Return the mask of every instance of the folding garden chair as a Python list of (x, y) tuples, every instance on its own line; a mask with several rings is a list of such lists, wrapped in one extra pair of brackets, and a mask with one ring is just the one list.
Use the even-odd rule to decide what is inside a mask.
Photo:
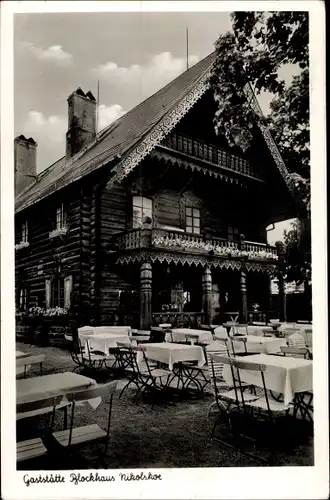
[(97, 353), (91, 349), (89, 344), (89, 340), (86, 340), (86, 346), (87, 356), (84, 351), (82, 351), (82, 355), (83, 361), (85, 365), (88, 369), (94, 369), (98, 371), (108, 368), (107, 364), (105, 363), (108, 361), (113, 361), (113, 356), (102, 354), (104, 353)]
[[(52, 438), (62, 447), (70, 452), (73, 447), (100, 440), (105, 442), (103, 461), (105, 460), (107, 453), (109, 441), (113, 396), (116, 390), (117, 385), (117, 381), (113, 381), (106, 384), (95, 386), (91, 386), (90, 388), (73, 392), (65, 395), (67, 399), (72, 405), (70, 425), (69, 429), (62, 431), (57, 431), (52, 433)], [(74, 417), (76, 406), (80, 404), (96, 398), (105, 398), (108, 396), (110, 401), (107, 401), (109, 408), (106, 431), (96, 423), (78, 427), (74, 427)]]
[(64, 336), (66, 341), (70, 342), (69, 346), (70, 350), (70, 353), (72, 361), (77, 365), (73, 370), (73, 372), (79, 368), (85, 368), (85, 364), (83, 358), (84, 348), (82, 348), (79, 338), (78, 339), (78, 345), (74, 344), (72, 336), (65, 334)]
[(23, 358), (16, 358), (16, 368), (22, 367), (23, 365), (24, 369), (23, 375), (25, 379), (26, 377), (27, 370), (29, 366), (39, 364), (40, 371), (40, 375), (42, 375), (42, 366), (45, 359), (45, 355), (44, 354), (40, 354), (40, 355), (21, 357)]
[(285, 346), (281, 346), (280, 349), (284, 356), (288, 356), (292, 357), (308, 359), (309, 357), (309, 349), (306, 347), (297, 347)]
[[(223, 421), (228, 432), (230, 429), (230, 425), (229, 415), (233, 407), (240, 407), (246, 401), (254, 401), (259, 397), (255, 394), (248, 394), (244, 393), (244, 400), (242, 395), (244, 391), (243, 386), (241, 387), (238, 381), (238, 377), (236, 371), (236, 364), (237, 358), (230, 357), (214, 353), (210, 353), (212, 374), (211, 380), (213, 392), (215, 398), (214, 402), (219, 412), (219, 415), (214, 422), (211, 433), (211, 440), (215, 439), (227, 445), (231, 446), (229, 443), (221, 439), (215, 438), (215, 431), (219, 423)], [(222, 364), (221, 370), (223, 371), (224, 364), (229, 366), (232, 380), (232, 384), (224, 383), (221, 372), (221, 378), (216, 372), (216, 363), (221, 366)], [(210, 412), (211, 406), (208, 412), (208, 417)]]
[[(48, 413), (52, 414), (46, 433), (51, 433), (54, 423), (55, 410), (60, 405), (63, 395), (53, 397), (49, 397), (30, 402), (17, 403), (16, 408), (16, 413), (24, 418), (24, 416), (28, 417), (41, 414)], [(43, 442), (42, 437), (38, 437), (31, 439), (17, 442), (16, 450), (17, 456), (17, 462), (20, 462), (42, 456), (47, 453), (47, 449)]]
[[(264, 375), (266, 369), (265, 365), (247, 362), (243, 359), (235, 358), (235, 367), (237, 371), (237, 376), (236, 383), (238, 386), (241, 399), (241, 404), (236, 406), (234, 410), (229, 416), (230, 426), (239, 441), (242, 438), (255, 444), (260, 437), (260, 443), (264, 444), (269, 438), (274, 440), (274, 444), (278, 439), (280, 434), (276, 427), (278, 415), (284, 415), (287, 417), (291, 408), (293, 407), (292, 403), (286, 404), (282, 401), (277, 401), (269, 398)], [(249, 371), (258, 372), (260, 377), (259, 383), (255, 387), (261, 388), (262, 393), (256, 399), (247, 398), (242, 385), (242, 369), (245, 373)], [(259, 455), (244, 452), (242, 452), (262, 461), (266, 461)], [(263, 427), (261, 421), (267, 424), (264, 434), (262, 433)], [(245, 419), (243, 424), (242, 417)]]
[[(126, 366), (125, 370), (128, 376), (128, 382), (123, 388), (119, 396), (120, 399), (122, 395), (129, 386), (133, 384), (136, 386), (137, 390), (133, 400), (137, 400), (138, 395), (148, 390), (156, 392), (162, 391), (166, 387), (168, 386), (170, 377), (173, 377), (173, 373), (166, 370), (151, 367), (145, 353), (146, 346), (119, 345), (123, 343), (117, 342), (120, 347), (120, 352)], [(141, 354), (146, 368), (141, 367), (138, 358), (137, 360), (138, 354)], [(166, 383), (161, 382), (166, 376)]]

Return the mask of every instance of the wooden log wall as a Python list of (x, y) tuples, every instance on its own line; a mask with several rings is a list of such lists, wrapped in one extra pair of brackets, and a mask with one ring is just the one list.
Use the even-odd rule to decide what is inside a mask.
[(149, 187), (144, 191), (146, 195), (153, 199), (154, 217), (154, 222), (159, 225), (166, 225), (185, 228), (185, 206), (194, 206), (201, 210), (201, 225), (202, 233), (209, 237), (220, 237), (227, 238), (228, 232), (228, 225), (239, 228), (240, 232), (244, 234), (246, 239), (252, 241), (267, 242), (261, 206), (258, 198), (252, 190), (225, 183), (219, 179), (210, 178), (201, 173), (195, 172), (168, 164), (164, 161), (151, 160), (145, 159), (139, 172), (148, 182), (143, 183)]
[(128, 290), (134, 286), (139, 286), (138, 281), (133, 284), (124, 279), (119, 266), (115, 266), (114, 260), (108, 252), (114, 249), (114, 236), (118, 233), (127, 230), (127, 222), (130, 217), (131, 205), (129, 201), (131, 197), (128, 192), (124, 184), (120, 186), (113, 188), (106, 186), (103, 188), (100, 196), (100, 250), (105, 253), (105, 258), (104, 265), (101, 266), (100, 271), (99, 306), (100, 306), (99, 317), (100, 324), (110, 324), (118, 311), (120, 300), (120, 290)]
[[(24, 221), (28, 220), (28, 235), (29, 247), (15, 252), (15, 273), (16, 291), (20, 286), (28, 289), (28, 308), (37, 305), (45, 307), (45, 280), (53, 277), (60, 264), (62, 274), (66, 276), (73, 275), (73, 292), (79, 293), (81, 269), (80, 247), (85, 238), (83, 231), (83, 222), (81, 218), (81, 211), (80, 190), (75, 187), (51, 197), (16, 215), (15, 224), (15, 243), (19, 243), (21, 239), (21, 226)], [(68, 234), (62, 238), (49, 239), (49, 234), (54, 228), (54, 222), (56, 218), (56, 207), (65, 200), (67, 212)]]

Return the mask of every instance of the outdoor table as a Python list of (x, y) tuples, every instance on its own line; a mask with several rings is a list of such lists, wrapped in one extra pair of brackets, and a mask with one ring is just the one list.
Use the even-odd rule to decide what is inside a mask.
[(146, 336), (150, 337), (150, 331), (148, 330), (139, 330), (139, 329), (135, 331), (136, 336), (137, 335)]
[(267, 324), (267, 328), (268, 327), (272, 328), (272, 330), (277, 331), (281, 324), (280, 322), (270, 322)]
[(20, 351), (16, 351), (16, 358), (22, 358), (30, 356), (30, 354), (29, 353), (25, 353)]
[[(280, 353), (280, 346), (286, 346), (286, 341), (284, 338), (268, 337), (250, 335), (244, 336), (247, 340), (246, 346), (248, 352), (263, 353), (267, 354), (274, 353)], [(236, 353), (244, 352), (244, 347), (241, 342), (235, 342), (235, 338), (234, 335), (231, 339), (234, 345), (235, 354)]]
[(238, 319), (239, 315), (239, 312), (237, 311), (235, 312), (225, 312), (225, 314), (230, 316), (231, 321), (236, 323)]
[(81, 333), (79, 336), (82, 346), (84, 346), (86, 341), (89, 340), (89, 347), (96, 351), (99, 351), (107, 355), (109, 354), (109, 349), (117, 346), (117, 341), (126, 342), (130, 342), (130, 339), (128, 335), (124, 333), (120, 334), (121, 333), (112, 333), (107, 333), (94, 334), (88, 333)]
[(264, 334), (273, 334), (271, 335), (275, 334), (276, 329), (271, 326), (265, 326), (261, 327), (261, 328)]
[[(23, 379), (16, 380), (16, 399), (17, 403), (29, 402), (44, 398), (61, 395), (64, 396), (66, 394), (76, 390), (83, 390), (88, 388), (92, 385), (96, 385), (96, 381), (85, 376), (71, 372), (65, 372)], [(96, 408), (100, 402), (100, 397), (89, 401), (89, 402), (93, 408)]]
[(170, 370), (173, 371), (173, 365), (177, 363), (188, 361), (197, 361), (199, 367), (202, 367), (205, 363), (205, 356), (202, 347), (188, 344), (180, 344), (164, 342), (165, 343), (153, 343), (145, 344), (146, 348), (146, 354), (147, 358), (168, 365)]
[[(30, 355), (29, 353), (25, 353), (20, 351), (16, 351), (16, 359), (20, 359), (22, 358), (29, 357)], [(16, 367), (16, 375), (20, 375), (24, 373), (24, 366), (18, 366), (20, 367)], [(26, 371), (28, 371), (31, 367), (31, 365), (27, 365), (26, 367)]]
[[(244, 362), (248, 362), (256, 364), (261, 364), (266, 366), (266, 371), (264, 372), (266, 388), (277, 393), (283, 394), (284, 398), (284, 404), (287, 405), (294, 400), (296, 394), (311, 391), (313, 390), (313, 362), (310, 360), (285, 356), (276, 356), (262, 353), (244, 357)], [(260, 387), (262, 387), (262, 379), (259, 371), (251, 371), (240, 369), (240, 375), (241, 381)], [(228, 384), (232, 386), (232, 375), (229, 365), (224, 365), (223, 377)], [(301, 402), (300, 397), (295, 400), (299, 405)], [(216, 354), (214, 358), (216, 361)]]
[(165, 342), (186, 342), (186, 336), (190, 334), (198, 336), (198, 339), (195, 339), (200, 343), (211, 343), (213, 340), (212, 332), (204, 330), (197, 330), (185, 328), (179, 328), (177, 329), (172, 329), (171, 332), (167, 332), (165, 336)]

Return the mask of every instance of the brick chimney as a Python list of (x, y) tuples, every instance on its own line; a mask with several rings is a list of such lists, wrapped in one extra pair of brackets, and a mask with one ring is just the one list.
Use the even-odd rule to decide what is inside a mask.
[(32, 137), (26, 139), (24, 135), (20, 135), (14, 139), (14, 154), (15, 176), (15, 197), (24, 189), (35, 181), (36, 177), (36, 156), (37, 144)]
[(96, 100), (91, 91), (90, 91), (85, 94), (80, 87), (68, 97), (68, 131), (66, 135), (66, 157), (69, 159), (76, 154), (89, 143), (95, 139), (96, 133)]

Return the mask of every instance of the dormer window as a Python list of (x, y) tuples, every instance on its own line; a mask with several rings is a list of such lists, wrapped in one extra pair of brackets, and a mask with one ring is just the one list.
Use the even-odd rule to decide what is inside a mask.
[(66, 228), (66, 214), (64, 204), (62, 203), (61, 205), (57, 207), (56, 214), (56, 229), (63, 229), (65, 226)]
[(141, 227), (143, 222), (144, 222), (148, 219), (152, 222), (152, 200), (144, 197), (138, 196), (133, 196), (133, 228), (137, 228)]
[(22, 233), (21, 242), (27, 243), (28, 241), (28, 224), (27, 220), (22, 223)]

